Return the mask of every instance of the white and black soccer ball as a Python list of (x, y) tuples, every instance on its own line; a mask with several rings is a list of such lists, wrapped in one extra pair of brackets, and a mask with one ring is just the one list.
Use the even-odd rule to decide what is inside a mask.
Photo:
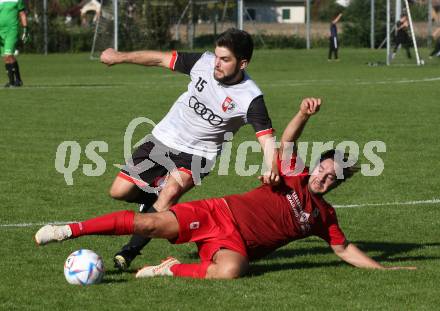
[(100, 283), (104, 275), (104, 265), (101, 257), (93, 251), (85, 249), (81, 249), (76, 251), (69, 255), (65, 262), (64, 267), (64, 274), (66, 279), (68, 283), (75, 285), (90, 285)]

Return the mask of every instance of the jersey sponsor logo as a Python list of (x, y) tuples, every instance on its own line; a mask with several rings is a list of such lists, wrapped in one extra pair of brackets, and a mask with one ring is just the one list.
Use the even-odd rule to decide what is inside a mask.
[(192, 107), (196, 114), (197, 114), (204, 120), (208, 121), (211, 125), (216, 126), (220, 125), (224, 121), (223, 118), (217, 115), (210, 109), (206, 107), (203, 103), (199, 102), (197, 98), (195, 96), (191, 96), (191, 97), (188, 104), (191, 109)]
[(302, 207), (302, 205), (297, 194), (293, 189), (292, 192), (285, 195), (290, 205), (294, 215), (296, 222), (299, 224), (300, 228), (302, 234), (307, 234), (311, 229), (310, 223), (308, 222), (310, 215), (310, 214), (305, 212)]
[(234, 101), (229, 97), (226, 97), (226, 98), (222, 104), (222, 110), (227, 113), (230, 113), (235, 109), (236, 105)]
[(191, 222), (189, 226), (190, 230), (194, 230), (199, 228), (200, 227), (200, 223), (198, 222)]

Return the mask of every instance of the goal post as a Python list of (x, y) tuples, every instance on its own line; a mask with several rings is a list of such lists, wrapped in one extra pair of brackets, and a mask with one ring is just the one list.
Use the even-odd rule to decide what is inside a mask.
[(98, 15), (96, 22), (91, 51), (90, 55), (90, 59), (95, 59), (99, 58), (99, 54), (105, 49), (109, 47), (113, 47), (117, 50), (118, 46), (117, 35), (118, 31), (118, 27), (116, 22), (115, 13), (114, 9), (117, 8), (117, 4), (118, 0), (102, 0)]
[(409, 26), (410, 35), (416, 57), (416, 65), (420, 66), (424, 64), (423, 60), (420, 57), (419, 51), (415, 34), (414, 25), (408, 0), (399, 0), (395, 0), (395, 18), (392, 29), (391, 26), (391, 0), (387, 0), (386, 5), (386, 17), (387, 21), (386, 36), (386, 44), (387, 49), (386, 58), (386, 64), (390, 66), (395, 54), (391, 52), (391, 34), (396, 28), (396, 24), (399, 20), (402, 9), (402, 1), (404, 2), (407, 17)]
[(417, 65), (419, 66), (422, 65), (419, 53), (415, 36), (415, 34), (412, 20), (411, 13), (409, 5), (408, 0), (404, 0), (407, 12), (410, 28), (412, 40), (416, 56)]

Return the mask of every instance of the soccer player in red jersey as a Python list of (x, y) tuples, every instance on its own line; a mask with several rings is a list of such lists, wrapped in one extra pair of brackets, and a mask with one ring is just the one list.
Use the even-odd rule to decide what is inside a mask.
[(319, 111), (321, 99), (307, 98), (302, 101), (298, 112), (287, 126), (282, 136), (278, 164), (282, 183), (276, 186), (264, 184), (246, 193), (173, 205), (170, 210), (153, 214), (140, 214), (129, 211), (120, 211), (77, 223), (61, 226), (46, 225), (35, 234), (35, 241), (40, 245), (86, 235), (125, 235), (134, 233), (151, 238), (163, 238), (177, 244), (189, 242), (196, 242), (201, 262), (191, 264), (182, 264), (177, 259), (170, 257), (157, 266), (145, 266), (136, 273), (137, 278), (167, 275), (181, 277), (227, 279), (237, 278), (246, 274), (249, 262), (267, 255), (287, 243), (313, 235), (320, 237), (328, 243), (336, 255), (349, 264), (361, 268), (384, 269), (416, 269), (412, 267), (385, 267), (365, 254), (353, 244), (348, 242), (338, 223), (334, 208), (324, 200), (323, 195), (338, 186), (357, 170), (353, 167), (345, 167), (346, 159), (340, 152), (333, 150), (324, 153), (315, 169), (310, 174), (307, 169), (297, 173), (294, 169), (302, 166), (294, 148), (287, 158), (289, 144), (296, 142), (310, 117)]

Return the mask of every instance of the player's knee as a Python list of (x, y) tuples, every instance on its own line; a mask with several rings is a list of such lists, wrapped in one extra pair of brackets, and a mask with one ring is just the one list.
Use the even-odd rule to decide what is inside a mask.
[(112, 186), (109, 191), (109, 195), (114, 199), (119, 200), (125, 200), (126, 193), (122, 191), (117, 187)]
[(114, 185), (109, 189), (109, 194), (113, 199), (120, 200), (128, 202), (138, 202), (137, 199), (139, 199), (139, 195), (138, 191), (135, 190), (137, 189), (128, 189), (125, 187), (120, 187), (116, 185)]
[(244, 275), (246, 271), (245, 267), (239, 263), (226, 263), (228, 264), (223, 264), (219, 266), (215, 274), (215, 278), (222, 279), (235, 279), (240, 277)]
[(15, 59), (13, 55), (6, 55), (4, 58), (5, 63), (13, 63)]

